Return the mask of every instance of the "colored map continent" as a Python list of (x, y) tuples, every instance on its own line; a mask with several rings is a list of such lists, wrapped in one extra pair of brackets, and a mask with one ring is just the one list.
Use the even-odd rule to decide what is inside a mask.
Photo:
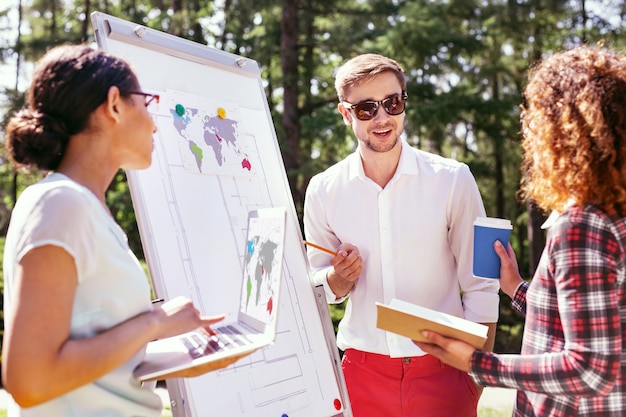
[[(180, 136), (188, 142), (188, 150), (194, 161), (199, 172), (203, 172), (205, 168), (205, 161), (206, 151), (211, 150), (214, 156), (217, 167), (224, 167), (228, 162), (230, 167), (236, 163), (240, 170), (252, 171), (252, 164), (249, 158), (242, 150), (238, 142), (238, 127), (236, 121), (228, 118), (223, 118), (217, 115), (210, 115), (193, 108), (186, 108), (178, 103), (170, 112), (174, 126)], [(236, 157), (236, 161), (230, 160)]]
[(245, 256), (244, 264), (248, 270), (247, 290), (248, 306), (252, 300), (254, 306), (259, 306), (260, 303), (265, 302), (264, 309), (270, 314), (272, 313), (273, 305), (271, 282), (270, 278), (277, 261), (275, 256), (278, 245), (271, 240), (257, 236), (248, 242), (248, 249)]

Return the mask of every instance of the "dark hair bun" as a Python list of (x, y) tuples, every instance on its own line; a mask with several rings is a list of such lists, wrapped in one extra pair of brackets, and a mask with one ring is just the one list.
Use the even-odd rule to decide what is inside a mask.
[[(17, 113), (6, 127), (6, 147), (13, 162), (19, 166), (29, 168), (34, 167), (44, 170), (57, 170), (63, 158), (71, 137), (86, 131), (91, 114), (106, 100), (110, 88), (116, 87), (123, 97), (138, 88), (138, 80), (127, 62), (104, 51), (85, 45), (61, 45), (51, 49), (38, 62), (33, 73), (33, 80), (26, 95), (27, 108)], [(92, 126), (88, 128), (98, 130), (101, 126)]]
[(35, 167), (42, 170), (55, 170), (59, 164), (69, 140), (69, 135), (63, 122), (55, 118), (37, 111), (33, 112), (27, 108), (18, 112), (10, 119), (6, 129), (7, 147), (10, 157), (17, 165), (30, 168)]

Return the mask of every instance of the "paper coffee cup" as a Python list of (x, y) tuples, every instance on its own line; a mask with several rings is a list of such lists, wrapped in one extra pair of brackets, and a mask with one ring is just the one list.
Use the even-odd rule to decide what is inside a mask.
[(510, 221), (506, 219), (486, 217), (477, 217), (474, 223), (474, 230), (473, 271), (474, 277), (483, 278), (496, 279), (500, 278), (500, 259), (495, 251), (493, 246), (496, 240), (500, 241), (505, 248), (508, 246), (512, 225)]

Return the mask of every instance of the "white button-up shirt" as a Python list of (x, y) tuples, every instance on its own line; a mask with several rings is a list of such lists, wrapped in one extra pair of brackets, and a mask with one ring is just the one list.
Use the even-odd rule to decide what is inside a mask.
[[(476, 278), (472, 276), (473, 224), (476, 217), (486, 216), (479, 190), (467, 165), (456, 161), (415, 149), (402, 140), (402, 151), (396, 173), (384, 189), (365, 176), (359, 151), (312, 178), (307, 189), (304, 208), (304, 227), (307, 240), (327, 248), (337, 248), (342, 242), (357, 246), (363, 261), (363, 271), (349, 295), (344, 316), (340, 324), (337, 339), (338, 347), (343, 350), (350, 348), (397, 357), (424, 355), (423, 351), (413, 344), (411, 340), (376, 328), (376, 302), (388, 303), (393, 297), (476, 322), (491, 323), (498, 321), (499, 281)], [(328, 303), (339, 302), (328, 286), (326, 276), (330, 266), (330, 255), (309, 246), (307, 250), (314, 284), (324, 284)]]

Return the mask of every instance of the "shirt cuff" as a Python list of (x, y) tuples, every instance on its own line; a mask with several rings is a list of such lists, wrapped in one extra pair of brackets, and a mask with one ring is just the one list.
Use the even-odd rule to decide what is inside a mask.
[(514, 292), (511, 304), (514, 309), (520, 312), (525, 313), (526, 301), (526, 293), (530, 284), (526, 281), (522, 281), (517, 287)]
[(327, 277), (328, 273), (333, 266), (316, 271), (313, 275), (312, 280), (314, 285), (322, 285), (325, 293), (327, 304), (338, 304), (344, 301), (347, 297), (349, 293), (345, 296), (338, 299), (330, 287)]
[(470, 359), (468, 375), (474, 380), (475, 384), (483, 387), (488, 386), (488, 381), (481, 377), (481, 363), (484, 363), (486, 358), (489, 354), (482, 351), (476, 350), (472, 355)]
[(351, 293), (349, 292), (345, 295), (342, 297), (338, 298), (334, 293), (330, 287), (329, 283), (328, 282), (327, 274), (330, 269), (326, 270), (326, 275), (324, 281), (324, 289), (326, 294), (327, 302), (333, 304), (339, 304), (343, 302), (348, 296)]

